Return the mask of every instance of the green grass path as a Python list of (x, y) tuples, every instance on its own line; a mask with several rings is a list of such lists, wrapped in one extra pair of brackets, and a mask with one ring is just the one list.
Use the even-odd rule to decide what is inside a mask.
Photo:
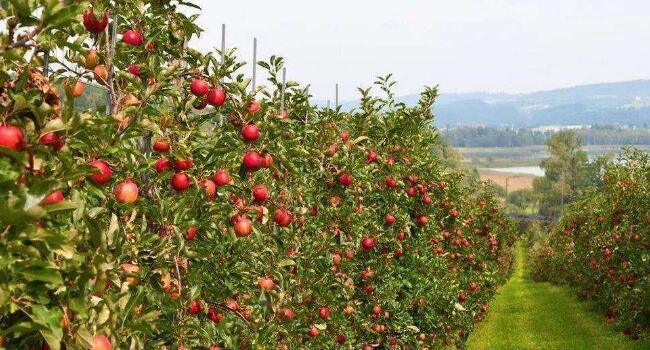
[(620, 333), (615, 332), (605, 324), (603, 315), (591, 310), (588, 304), (579, 301), (569, 288), (556, 286), (548, 283), (542, 283), (531, 281), (527, 265), (524, 243), (518, 242), (516, 250), (516, 264), (513, 276), (500, 290), (495, 300), (491, 303), (488, 316), (470, 336), (467, 346), (468, 350), (497, 349), (572, 349), (623, 350), (650, 349), (650, 342), (633, 342)]

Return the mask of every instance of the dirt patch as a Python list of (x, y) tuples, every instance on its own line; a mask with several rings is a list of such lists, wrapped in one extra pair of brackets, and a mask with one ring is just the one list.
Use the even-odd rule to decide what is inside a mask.
[(533, 187), (533, 182), (536, 176), (528, 174), (508, 173), (504, 172), (500, 172), (488, 170), (480, 170), (479, 172), (481, 180), (491, 181), (501, 187), (505, 189), (506, 185), (506, 178), (508, 183), (508, 191), (510, 192), (522, 189), (529, 189)]

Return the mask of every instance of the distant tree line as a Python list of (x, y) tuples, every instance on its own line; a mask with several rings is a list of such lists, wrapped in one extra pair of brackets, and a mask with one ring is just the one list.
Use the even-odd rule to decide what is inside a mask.
[[(442, 135), (452, 147), (517, 147), (539, 145), (544, 145), (558, 131), (538, 131), (530, 129), (519, 129), (484, 127), (462, 127), (442, 130)], [(612, 125), (595, 125), (590, 128), (575, 129), (575, 134), (583, 139), (585, 145), (650, 145), (650, 128), (631, 128)]]

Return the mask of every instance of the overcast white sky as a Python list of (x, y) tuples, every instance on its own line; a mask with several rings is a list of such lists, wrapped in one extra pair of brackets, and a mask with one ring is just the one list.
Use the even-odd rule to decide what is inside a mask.
[(341, 99), (357, 99), (356, 86), (369, 86), (376, 75), (392, 72), (399, 82), (397, 89), (399, 95), (417, 93), (423, 85), (440, 84), (443, 92), (489, 91), (494, 92), (526, 92), (589, 83), (650, 78), (650, 0), (352, 0), (315, 1), (311, 0), (246, 1), (195, 0), (204, 9), (197, 23), (206, 31), (192, 46), (205, 51), (220, 45), (221, 22), (227, 24), (227, 45), (239, 47), (242, 58), (251, 59), (253, 36), (258, 38), (260, 59), (275, 54), (286, 57), (288, 78), (311, 83), (313, 95), (320, 99), (333, 99), (335, 82), (339, 82)]

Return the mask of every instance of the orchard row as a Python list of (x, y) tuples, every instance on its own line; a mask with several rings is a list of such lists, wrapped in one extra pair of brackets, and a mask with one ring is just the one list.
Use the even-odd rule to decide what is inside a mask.
[[(307, 87), (287, 81), (285, 93), (277, 77), (285, 62), (278, 56), (256, 63), (268, 71), (268, 83), (252, 92), (233, 50), (207, 55), (184, 47), (201, 30), (170, 1), (154, 1), (131, 6), (125, 1), (99, 1), (66, 5), (27, 1), (25, 7), (8, 5), (11, 33), (3, 36), (0, 144), (0, 262), (0, 343), (11, 349), (165, 349), (440, 348), (463, 344), (474, 324), (484, 318), (493, 294), (509, 275), (514, 229), (488, 188), (444, 166), (431, 111), (438, 90), (426, 87), (417, 105), (407, 106), (392, 100), (390, 77), (380, 78), (375, 84), (386, 96), (374, 96), (371, 89), (361, 90), (361, 107), (349, 113), (311, 105)], [(56, 52), (49, 77), (43, 75), (38, 54), (24, 55), (36, 47)], [(89, 93), (99, 86), (108, 92), (109, 109), (97, 102), (88, 108)], [(114, 50), (110, 38), (111, 18), (117, 19), (119, 38)]]

